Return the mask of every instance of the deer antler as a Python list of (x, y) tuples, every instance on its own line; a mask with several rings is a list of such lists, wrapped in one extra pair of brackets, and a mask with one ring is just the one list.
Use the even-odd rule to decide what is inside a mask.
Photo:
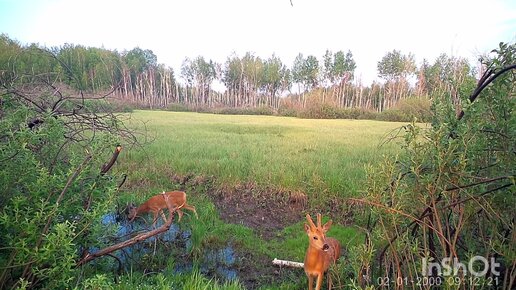
[(318, 213), (317, 216), (317, 228), (322, 228), (322, 217), (320, 213)]
[(312, 219), (310, 215), (308, 214), (307, 213), (306, 218), (309, 224), (310, 228), (317, 228)]

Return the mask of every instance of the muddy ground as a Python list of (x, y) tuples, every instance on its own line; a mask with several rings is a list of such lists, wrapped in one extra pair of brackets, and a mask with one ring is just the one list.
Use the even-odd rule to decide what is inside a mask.
[[(257, 235), (266, 241), (277, 237), (278, 233), (286, 227), (302, 220), (307, 207), (306, 196), (300, 193), (284, 192), (274, 192), (270, 190), (257, 190), (253, 183), (249, 183), (231, 188), (222, 188), (211, 192), (211, 197), (216, 207), (221, 219), (227, 223), (241, 224), (254, 230)], [(258, 288), (265, 280), (268, 284), (285, 280), (286, 276), (298, 273), (294, 276), (304, 275), (302, 269), (281, 269), (273, 265), (270, 257), (254, 253), (248, 253), (242, 252), (238, 278), (249, 289)]]

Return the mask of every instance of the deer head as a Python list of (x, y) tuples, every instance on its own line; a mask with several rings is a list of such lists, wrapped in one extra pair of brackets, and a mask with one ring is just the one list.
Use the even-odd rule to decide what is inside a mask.
[(130, 203), (127, 207), (126, 210), (126, 212), (128, 216), (129, 221), (131, 222), (136, 218), (137, 212), (137, 208), (134, 203)]
[(316, 226), (308, 213), (306, 216), (308, 223), (304, 225), (305, 231), (309, 238), (309, 242), (310, 246), (323, 251), (328, 251), (330, 247), (326, 241), (326, 235), (325, 237), (326, 232), (330, 229), (332, 222), (331, 220), (321, 226), (321, 214), (317, 214), (317, 224)]

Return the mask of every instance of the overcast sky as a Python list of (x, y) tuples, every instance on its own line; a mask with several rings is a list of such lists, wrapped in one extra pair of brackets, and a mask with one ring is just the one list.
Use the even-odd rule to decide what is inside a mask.
[(361, 78), (366, 85), (377, 76), (377, 63), (386, 53), (395, 49), (401, 50), (403, 54), (414, 53), (419, 64), (424, 58), (432, 61), (441, 53), (456, 56), (462, 56), (474, 61), (477, 55), (487, 52), (496, 47), (500, 41), (516, 42), (516, 0), (429, 0), (425, 1), (411, 0), (292, 0), (293, 7), (289, 0), (189, 0), (173, 1), (143, 0), (139, 1), (123, 0), (0, 0), (0, 33), (5, 33), (24, 44), (35, 42), (47, 46), (59, 46), (65, 43), (79, 44), (123, 51), (138, 47), (151, 50), (158, 56), (158, 62), (171, 66), (178, 76), (181, 64), (185, 57), (192, 58), (201, 55), (208, 59), (223, 63), (232, 52), (242, 55), (249, 51), (265, 59), (274, 53), (290, 66), (297, 54), (314, 55), (320, 60), (327, 49), (351, 51), (357, 64), (356, 76)]

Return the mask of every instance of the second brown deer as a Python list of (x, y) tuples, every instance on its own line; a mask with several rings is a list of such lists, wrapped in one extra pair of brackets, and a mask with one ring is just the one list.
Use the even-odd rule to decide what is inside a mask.
[(187, 204), (186, 199), (186, 193), (182, 191), (173, 191), (169, 192), (163, 192), (160, 194), (155, 195), (150, 198), (144, 203), (137, 207), (132, 204), (129, 208), (129, 213), (128, 218), (131, 223), (137, 216), (140, 216), (145, 213), (153, 213), (153, 221), (152, 225), (155, 226), (159, 213), (165, 223), (166, 219), (163, 210), (167, 208), (167, 203), (166, 198), (173, 206), (177, 207), (177, 212), (179, 217), (178, 222), (180, 221), (183, 215), (182, 209), (187, 209), (194, 212), (194, 213), (198, 219), (198, 216), (195, 207)]
[[(340, 243), (336, 239), (325, 236), (332, 223), (331, 219), (325, 224), (321, 226), (321, 214), (317, 214), (317, 224), (316, 226), (308, 213), (306, 217), (308, 224), (303, 225), (309, 238), (309, 246), (307, 250), (304, 262), (304, 268), (305, 272), (308, 277), (309, 289), (313, 290), (313, 279), (316, 278), (316, 290), (320, 290), (322, 283), (324, 273), (328, 271), (329, 267), (337, 261), (340, 255)], [(331, 279), (328, 274), (328, 289), (331, 289)]]

